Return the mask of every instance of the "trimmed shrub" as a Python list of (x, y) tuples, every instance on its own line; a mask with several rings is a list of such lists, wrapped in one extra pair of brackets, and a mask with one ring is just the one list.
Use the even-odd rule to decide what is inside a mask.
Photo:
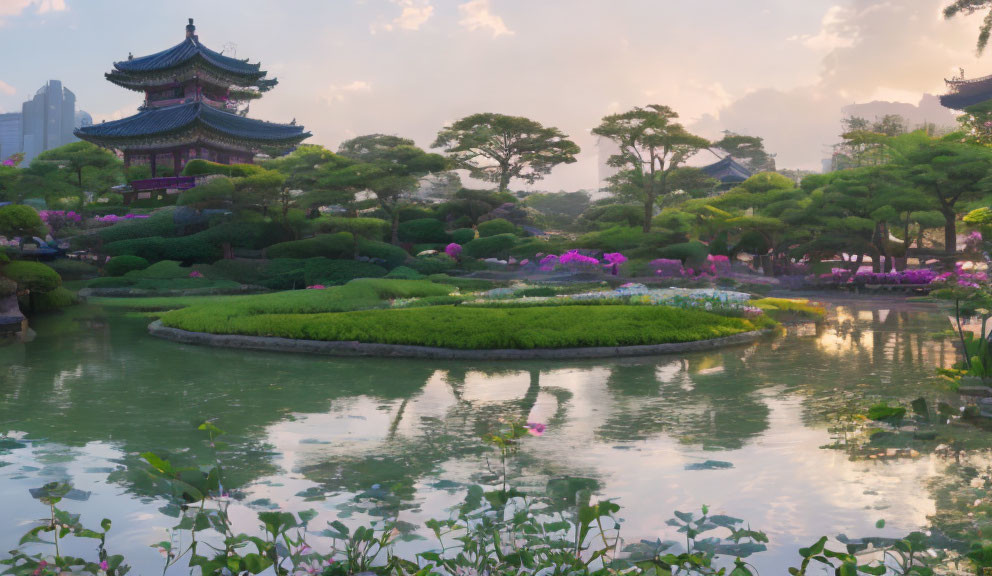
[(390, 271), (385, 277), (391, 279), (408, 279), (412, 280), (425, 278), (424, 276), (415, 270), (406, 266), (398, 266)]
[(150, 261), (173, 260), (181, 261), (185, 263), (209, 263), (221, 258), (221, 251), (219, 247), (212, 245), (194, 235), (177, 238), (152, 237), (118, 241), (107, 244), (103, 251), (112, 256), (131, 255), (138, 256)]
[(518, 259), (534, 259), (537, 253), (548, 254), (560, 254), (565, 252), (569, 249), (570, 244), (565, 238), (557, 237), (546, 238), (534, 237), (519, 240), (519, 242), (510, 250), (510, 255)]
[(353, 257), (354, 247), (352, 234), (345, 232), (333, 234), (323, 234), (307, 239), (280, 243), (270, 246), (266, 250), (266, 256), (270, 258), (287, 258), (304, 259), (316, 257), (335, 258), (348, 258)]
[(158, 262), (147, 267), (129, 272), (124, 275), (131, 279), (177, 279), (188, 278), (192, 270), (191, 268), (183, 267), (180, 262), (167, 260)]
[(124, 277), (102, 277), (90, 281), (86, 284), (88, 288), (125, 288), (134, 286), (137, 282), (137, 280)]
[(419, 243), (447, 243), (449, 238), (442, 221), (431, 218), (421, 218), (400, 223), (399, 228), (399, 239), (404, 242)]
[(192, 236), (218, 246), (227, 243), (233, 246), (257, 250), (285, 241), (287, 237), (287, 231), (280, 223), (272, 221), (257, 221), (231, 220), (211, 227)]
[(435, 213), (431, 210), (421, 206), (407, 206), (400, 209), (398, 214), (400, 223), (414, 220), (425, 219), (434, 219)]
[(697, 265), (705, 262), (709, 252), (708, 247), (700, 242), (695, 241), (670, 245), (660, 250), (658, 254), (661, 258), (672, 259), (677, 259), (688, 265)]
[(619, 225), (634, 227), (644, 225), (644, 209), (642, 205), (619, 204), (604, 205), (594, 206), (588, 209), (581, 215), (580, 220), (584, 225), (590, 228), (609, 227)]
[(352, 260), (333, 260), (325, 258), (314, 258), (306, 261), (305, 266), (305, 281), (307, 285), (341, 285), (358, 278), (380, 278), (387, 275), (387, 269), (374, 264)]
[(0, 207), (0, 235), (11, 237), (41, 235), (45, 229), (38, 212), (33, 208), (29, 206), (17, 204), (12, 204)]
[(15, 282), (19, 291), (28, 290), (32, 292), (43, 293), (51, 291), (61, 286), (61, 278), (55, 270), (41, 263), (28, 261), (15, 261), (5, 265), (0, 270), (0, 274)]
[(51, 311), (70, 306), (75, 304), (79, 301), (75, 293), (61, 286), (50, 291), (36, 295), (32, 304), (33, 310), (38, 312)]
[(444, 273), (452, 269), (456, 266), (456, 262), (451, 258), (445, 254), (440, 254), (431, 256), (417, 257), (409, 263), (409, 267), (423, 275), (428, 275)]
[(104, 243), (110, 243), (124, 240), (157, 236), (166, 237), (175, 236), (174, 207), (168, 207), (156, 211), (147, 218), (129, 220), (117, 223), (105, 228), (100, 229), (97, 234)]
[(479, 238), (471, 241), (464, 245), (462, 255), (466, 257), (475, 258), (484, 258), (504, 256), (508, 254), (517, 241), (517, 237), (511, 234), (499, 234), (499, 235), (483, 238)]
[(476, 231), (470, 228), (460, 228), (450, 233), (451, 241), (457, 244), (463, 245), (475, 239), (476, 235)]
[(114, 277), (121, 276), (129, 272), (139, 270), (143, 270), (149, 267), (150, 263), (144, 258), (138, 256), (124, 255), (111, 258), (104, 267), (105, 275)]
[(477, 227), (480, 237), (489, 237), (501, 234), (518, 234), (521, 229), (507, 220), (499, 218), (479, 223)]
[(97, 267), (92, 264), (78, 260), (58, 259), (47, 264), (52, 268), (65, 280), (77, 280), (93, 278), (99, 275), (99, 271)]
[(601, 250), (605, 252), (620, 252), (637, 248), (662, 247), (668, 239), (667, 233), (659, 232), (653, 232), (646, 234), (639, 228), (618, 226), (580, 236), (576, 242), (577, 247)]
[(373, 241), (364, 239), (359, 239), (359, 249), (360, 255), (370, 258), (375, 258), (385, 261), (384, 266), (390, 269), (403, 264), (409, 258), (409, 254), (400, 247), (384, 242)]
[(305, 260), (281, 258), (268, 261), (264, 268), (263, 276), (259, 278), (255, 284), (275, 290), (283, 290), (300, 289), (306, 287), (305, 276)]
[(175, 203), (180, 206), (189, 206), (197, 208), (214, 208), (226, 206), (231, 202), (235, 193), (234, 183), (230, 178), (220, 177), (196, 186), (183, 192)]
[(461, 291), (471, 292), (491, 289), (496, 286), (495, 282), (486, 279), (468, 278), (462, 278), (452, 277), (445, 274), (435, 274), (428, 277), (431, 282), (457, 287)]
[(208, 269), (204, 270), (204, 274), (209, 278), (229, 280), (237, 282), (241, 284), (256, 284), (265, 277), (265, 269), (270, 261), (259, 260), (237, 259), (222, 259), (211, 265)]

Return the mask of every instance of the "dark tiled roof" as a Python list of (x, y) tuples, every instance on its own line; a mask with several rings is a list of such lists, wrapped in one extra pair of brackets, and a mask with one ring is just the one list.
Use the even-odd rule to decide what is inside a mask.
[(748, 169), (734, 160), (730, 155), (715, 163), (701, 168), (703, 172), (712, 178), (719, 180), (724, 183), (735, 183), (742, 182), (748, 179), (752, 174)]
[(173, 47), (151, 55), (130, 59), (115, 63), (114, 67), (119, 71), (131, 73), (152, 72), (166, 70), (180, 66), (199, 56), (208, 63), (222, 70), (235, 74), (259, 76), (266, 74), (261, 71), (259, 62), (254, 64), (218, 53), (204, 46), (195, 37), (187, 39)]
[(82, 139), (103, 139), (126, 138), (166, 134), (184, 129), (198, 123), (226, 135), (248, 140), (261, 141), (282, 141), (301, 140), (309, 136), (302, 126), (272, 123), (240, 116), (197, 102), (190, 102), (167, 107), (146, 109), (133, 116), (119, 120), (97, 124), (76, 130), (75, 134)]

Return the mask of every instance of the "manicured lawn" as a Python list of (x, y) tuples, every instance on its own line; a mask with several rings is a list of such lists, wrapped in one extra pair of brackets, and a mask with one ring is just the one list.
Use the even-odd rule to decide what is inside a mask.
[[(212, 305), (198, 306), (168, 313), (161, 318), (166, 326), (201, 332), (266, 336), (315, 340), (417, 345), (462, 349), (518, 349), (637, 345), (697, 341), (732, 335), (765, 327), (767, 323), (724, 317), (697, 310), (686, 310), (657, 306), (563, 306), (544, 308), (493, 309), (446, 306), (333, 313), (321, 312), (287, 313), (261, 307), (257, 300), (249, 307), (240, 304), (240, 314), (214, 310)], [(286, 309), (286, 305), (278, 304), (274, 308)]]

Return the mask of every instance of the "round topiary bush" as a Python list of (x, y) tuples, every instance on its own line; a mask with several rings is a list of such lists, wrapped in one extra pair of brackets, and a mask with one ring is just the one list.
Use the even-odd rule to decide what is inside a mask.
[(409, 263), (409, 267), (421, 274), (428, 275), (443, 273), (452, 269), (456, 266), (456, 262), (446, 254), (438, 254), (429, 256), (417, 257)]
[(462, 256), (473, 258), (484, 258), (505, 256), (515, 244), (517, 240), (516, 236), (512, 234), (499, 234), (499, 235), (472, 240), (463, 246)]
[(138, 270), (143, 270), (149, 267), (150, 263), (144, 258), (138, 256), (128, 255), (122, 255), (110, 259), (105, 265), (104, 269), (106, 276), (121, 276), (131, 271)]
[(461, 228), (453, 231), (451, 234), (451, 238), (452, 242), (461, 245), (463, 245), (475, 239), (476, 235), (476, 231), (470, 228)]
[(16, 261), (6, 265), (0, 270), (0, 274), (15, 282), (19, 290), (28, 290), (32, 292), (43, 293), (56, 289), (61, 285), (61, 277), (51, 268), (38, 262), (22, 261)]
[(520, 230), (517, 226), (504, 219), (495, 219), (480, 223), (477, 226), (480, 237), (489, 237), (501, 234), (517, 234)]
[(385, 276), (388, 271), (384, 268), (374, 264), (352, 260), (333, 260), (325, 258), (313, 258), (307, 260), (305, 264), (305, 280), (307, 285), (341, 285), (358, 278), (379, 278)]
[(431, 218), (421, 218), (399, 223), (399, 239), (404, 242), (408, 242), (420, 244), (437, 243), (444, 243), (448, 242), (449, 238), (442, 221)]
[(14, 237), (40, 235), (45, 229), (38, 212), (33, 208), (29, 206), (16, 204), (9, 205), (0, 207), (0, 235), (10, 237)]
[(385, 277), (391, 279), (422, 279), (424, 276), (412, 268), (405, 266), (398, 266), (389, 272)]

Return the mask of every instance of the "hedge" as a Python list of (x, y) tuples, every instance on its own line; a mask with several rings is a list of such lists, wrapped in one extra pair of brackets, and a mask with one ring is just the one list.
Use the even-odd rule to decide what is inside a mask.
[(458, 244), (463, 245), (475, 239), (476, 235), (476, 231), (470, 228), (460, 228), (451, 232), (451, 241)]
[(340, 258), (348, 258), (353, 257), (354, 249), (353, 238), (351, 234), (346, 232), (331, 234), (323, 234), (308, 239), (278, 243), (266, 248), (266, 256), (270, 258), (298, 258), (303, 259), (315, 257)]
[(391, 270), (384, 278), (397, 279), (421, 279), (425, 277), (415, 270), (406, 266), (400, 266)]
[(702, 311), (655, 306), (611, 306), (605, 305), (514, 308), (481, 308), (446, 306), (336, 313), (304, 313), (268, 312), (262, 307), (253, 305), (251, 314), (222, 315), (212, 312), (205, 306), (188, 308), (166, 314), (163, 318), (164, 325), (187, 330), (231, 334), (259, 335), (302, 339), (430, 346), (460, 349), (521, 349), (643, 345), (706, 340), (755, 330), (756, 326), (746, 319), (722, 317)]
[(186, 263), (209, 263), (219, 259), (221, 255), (220, 247), (207, 243), (200, 237), (194, 235), (185, 237), (173, 238), (153, 237), (119, 241), (108, 244), (104, 247), (104, 251), (111, 256), (129, 255), (142, 257), (149, 261), (176, 260)]
[(445, 243), (451, 240), (442, 221), (431, 218), (420, 218), (399, 223), (399, 239), (404, 242), (419, 243)]
[(700, 264), (706, 261), (709, 251), (708, 247), (700, 242), (696, 241), (670, 245), (660, 250), (658, 253), (659, 258), (673, 259), (677, 259), (687, 264)]
[(158, 262), (147, 267), (129, 272), (124, 275), (128, 278), (137, 279), (145, 278), (150, 279), (174, 279), (187, 278), (193, 270), (188, 267), (183, 267), (180, 262), (174, 261), (166, 260)]
[(517, 240), (517, 236), (510, 234), (499, 234), (499, 235), (483, 238), (479, 238), (467, 243), (463, 246), (462, 256), (473, 258), (483, 258), (505, 256), (515, 244)]
[(404, 264), (410, 256), (406, 251), (399, 247), (388, 243), (363, 239), (359, 239), (359, 251), (362, 256), (383, 260), (385, 267), (390, 269)]
[(388, 271), (384, 268), (370, 263), (351, 260), (333, 260), (325, 258), (314, 258), (306, 261), (305, 266), (305, 281), (308, 286), (315, 285), (340, 285), (359, 278), (380, 278), (387, 275)]
[(93, 278), (99, 275), (99, 269), (94, 265), (84, 261), (67, 259), (63, 258), (46, 263), (58, 273), (63, 280), (77, 280)]
[(418, 257), (410, 261), (409, 267), (421, 274), (426, 275), (430, 275), (443, 273), (455, 268), (456, 262), (451, 258), (445, 254)]
[(55, 310), (73, 305), (79, 302), (76, 293), (60, 286), (50, 291), (45, 293), (35, 295), (31, 304), (33, 311), (40, 312)]
[(122, 255), (110, 259), (104, 267), (105, 274), (112, 277), (121, 276), (129, 272), (137, 270), (142, 270), (149, 267), (150, 263), (144, 258), (138, 256), (126, 255)]
[(517, 234), (521, 231), (517, 226), (504, 219), (495, 219), (479, 223), (477, 227), (480, 237), (489, 237), (501, 234)]
[(147, 218), (128, 220), (114, 224), (108, 227), (100, 229), (97, 233), (104, 243), (110, 243), (124, 240), (157, 236), (162, 237), (174, 236), (176, 232), (174, 219), (175, 207), (167, 207), (156, 211)]

